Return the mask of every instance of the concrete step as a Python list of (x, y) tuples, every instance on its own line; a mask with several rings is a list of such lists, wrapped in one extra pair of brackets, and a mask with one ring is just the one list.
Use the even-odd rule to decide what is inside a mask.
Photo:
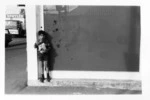
[(39, 82), (41, 81), (35, 80), (29, 80), (28, 83), (29, 86), (42, 86), (57, 87), (84, 87), (91, 88), (91, 87), (99, 89), (102, 88), (110, 88), (121, 89), (136, 90), (141, 90), (141, 81), (129, 80), (110, 80), (106, 79), (108, 80), (100, 79), (101, 80), (95, 79), (53, 79), (49, 82), (46, 82), (46, 81), (43, 83)]

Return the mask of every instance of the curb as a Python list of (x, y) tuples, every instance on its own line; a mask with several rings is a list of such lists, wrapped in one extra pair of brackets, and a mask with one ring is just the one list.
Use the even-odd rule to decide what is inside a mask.
[(26, 38), (24, 39), (19, 39), (21, 38), (17, 39), (19, 38), (15, 38), (10, 42), (8, 47), (10, 47), (20, 45), (26, 44)]
[(9, 44), (9, 47), (21, 45), (26, 44), (26, 42), (22, 42), (24, 43), (19, 43)]

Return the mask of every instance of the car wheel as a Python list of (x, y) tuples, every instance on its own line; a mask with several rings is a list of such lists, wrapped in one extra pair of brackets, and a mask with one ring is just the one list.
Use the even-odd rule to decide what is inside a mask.
[(5, 47), (8, 47), (9, 43), (7, 41), (5, 44)]

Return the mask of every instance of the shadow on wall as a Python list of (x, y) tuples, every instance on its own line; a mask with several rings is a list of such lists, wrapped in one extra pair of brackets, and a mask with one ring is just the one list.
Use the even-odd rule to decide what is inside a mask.
[(130, 29), (129, 38), (128, 47), (128, 51), (129, 52), (125, 53), (126, 64), (128, 72), (129, 71), (139, 71), (139, 58), (140, 42), (140, 27), (139, 29), (140, 23), (140, 7), (131, 7), (130, 20)]
[(45, 34), (46, 32), (46, 36), (48, 40), (51, 45), (51, 48), (49, 52), (48, 53), (49, 57), (48, 55), (48, 63), (49, 71), (52, 71), (54, 67), (55, 59), (56, 56), (57, 58), (58, 54), (56, 52), (55, 48), (53, 47), (52, 40), (52, 36), (50, 36), (50, 33), (49, 35), (46, 31)]

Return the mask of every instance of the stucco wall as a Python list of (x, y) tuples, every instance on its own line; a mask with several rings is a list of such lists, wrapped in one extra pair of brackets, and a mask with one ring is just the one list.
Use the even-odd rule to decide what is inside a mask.
[(140, 30), (139, 7), (107, 7), (101, 6), (97, 7), (87, 6), (79, 6), (71, 12), (64, 14), (64, 13), (59, 15), (57, 14), (44, 13), (44, 29), (52, 38), (52, 43), (54, 48), (53, 53), (55, 53), (55, 56), (50, 56), (53, 60), (51, 66), (53, 70), (73, 70), (96, 71), (139, 71), (139, 58), (140, 36)]

